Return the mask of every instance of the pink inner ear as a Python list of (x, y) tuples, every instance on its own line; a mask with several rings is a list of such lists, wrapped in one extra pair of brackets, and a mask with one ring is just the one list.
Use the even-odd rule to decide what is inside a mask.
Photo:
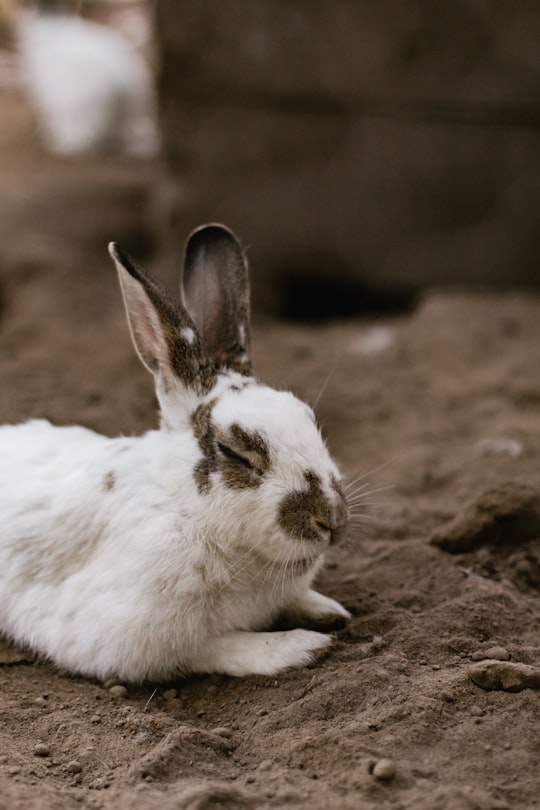
[(233, 233), (223, 226), (212, 224), (196, 229), (189, 238), (186, 247), (183, 276), (184, 302), (197, 327), (204, 347), (210, 356), (215, 366), (234, 369), (243, 373), (252, 373), (249, 358), (249, 284), (247, 264), (240, 245)]
[(121, 278), (125, 299), (128, 319), (135, 347), (144, 365), (153, 373), (167, 363), (167, 348), (164, 342), (163, 328), (154, 309), (150, 303), (144, 291), (138, 282), (132, 279), (130, 275), (123, 271)]
[(195, 323), (202, 338), (206, 350), (214, 357), (223, 351), (224, 337), (224, 314), (219, 281), (213, 272), (207, 272), (203, 274), (202, 282), (191, 286), (189, 298), (189, 305), (188, 310)]

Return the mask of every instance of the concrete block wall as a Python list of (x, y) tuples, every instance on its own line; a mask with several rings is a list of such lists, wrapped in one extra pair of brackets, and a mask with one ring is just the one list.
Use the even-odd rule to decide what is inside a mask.
[(498, 285), (540, 283), (540, 4), (535, 0), (241, 0), (217, 3), (206, 0), (162, 0), (158, 5), (158, 28), (163, 52), (160, 91), (166, 162), (176, 190), (172, 221), (173, 243), (202, 220), (222, 220), (234, 228), (249, 246), (259, 301), (270, 303), (286, 273), (360, 279), (386, 289), (461, 282)]

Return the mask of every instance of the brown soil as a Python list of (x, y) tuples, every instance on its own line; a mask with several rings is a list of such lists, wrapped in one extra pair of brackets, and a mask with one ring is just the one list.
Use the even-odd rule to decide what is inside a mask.
[[(331, 448), (347, 476), (366, 475), (366, 513), (345, 546), (334, 550), (319, 583), (321, 591), (340, 600), (355, 616), (338, 636), (331, 654), (316, 666), (275, 678), (192, 677), (182, 682), (112, 690), (87, 679), (70, 677), (5, 646), (0, 667), (0, 808), (116, 808), (339, 808), (413, 808), (417, 810), (496, 810), (540, 805), (539, 724), (540, 540), (538, 506), (540, 487), (540, 300), (530, 295), (431, 291), (413, 315), (390, 320), (340, 322), (310, 327), (263, 321), (256, 327), (254, 351), (260, 377), (314, 402), (327, 381), (316, 407)], [(3, 91), (0, 190), (0, 421), (16, 421), (39, 415), (60, 423), (78, 422), (108, 433), (140, 431), (155, 424), (152, 385), (131, 347), (115, 277), (103, 247), (109, 238), (125, 239), (134, 253), (144, 254), (150, 241), (143, 225), (148, 185), (161, 172), (157, 166), (85, 161), (76, 165), (43, 157), (35, 145), (31, 116), (14, 95)]]

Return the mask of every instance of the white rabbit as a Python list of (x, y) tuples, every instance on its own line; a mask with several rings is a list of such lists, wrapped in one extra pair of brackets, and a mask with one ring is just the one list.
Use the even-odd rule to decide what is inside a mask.
[(155, 155), (159, 140), (155, 117), (155, 99), (150, 72), (143, 60), (123, 35), (105, 26), (65, 13), (27, 10), (20, 13), (17, 20), (18, 42), (23, 79), (36, 108), (45, 140), (50, 151), (67, 156), (94, 152), (117, 151), (141, 157)]
[[(193, 232), (185, 250), (182, 303), (176, 303), (160, 283), (136, 265), (114, 243), (109, 247), (118, 272), (134, 344), (144, 365), (153, 373), (161, 415), (161, 427), (138, 437), (107, 438), (82, 427), (56, 427), (43, 420), (0, 427), (0, 631), (20, 644), (27, 645), (70, 672), (105, 678), (115, 675), (128, 680), (161, 679), (188, 672), (218, 672), (238, 676), (275, 673), (307, 664), (331, 643), (331, 637), (301, 626), (328, 630), (351, 615), (338, 603), (310, 588), (328, 546), (345, 532), (349, 514), (338, 471), (322, 440), (311, 409), (288, 392), (270, 389), (251, 376), (248, 268), (237, 238), (222, 225), (207, 225)], [(280, 614), (289, 630), (267, 631)]]

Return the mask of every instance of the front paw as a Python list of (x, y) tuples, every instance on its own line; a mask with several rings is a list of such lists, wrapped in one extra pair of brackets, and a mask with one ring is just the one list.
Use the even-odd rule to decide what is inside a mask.
[(350, 613), (338, 602), (311, 589), (308, 589), (288, 604), (278, 620), (279, 628), (306, 628), (326, 632), (342, 628), (351, 617)]
[(333, 641), (331, 636), (305, 629), (294, 629), (280, 633), (270, 634), (279, 638), (279, 644), (274, 648), (271, 664), (275, 674), (289, 670), (308, 666), (323, 658), (328, 651)]
[(323, 634), (301, 629), (279, 632), (260, 632), (234, 631), (211, 641), (206, 649), (190, 662), (190, 671), (207, 673), (218, 672), (233, 676), (242, 677), (253, 675), (276, 675), (285, 671), (310, 665), (320, 658), (328, 649), (332, 642), (332, 637)]

